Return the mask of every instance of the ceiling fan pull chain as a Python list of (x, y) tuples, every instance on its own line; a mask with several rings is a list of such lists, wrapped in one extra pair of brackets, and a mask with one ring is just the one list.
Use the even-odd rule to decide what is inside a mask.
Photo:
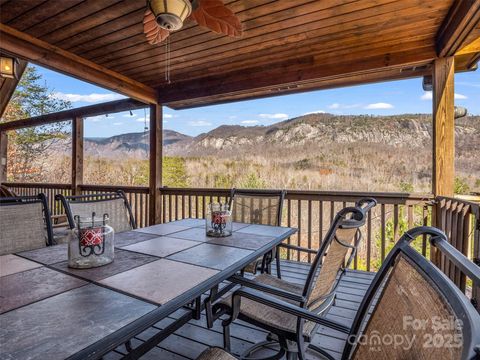
[(165, 79), (168, 84), (172, 83), (171, 82), (170, 77), (170, 38), (169, 36), (166, 40), (165, 45)]

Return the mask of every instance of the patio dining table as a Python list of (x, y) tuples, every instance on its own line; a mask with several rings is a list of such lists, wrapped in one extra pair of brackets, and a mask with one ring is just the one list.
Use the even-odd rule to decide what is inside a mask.
[(234, 223), (232, 236), (222, 238), (206, 237), (205, 220), (197, 219), (185, 219), (134, 230), (115, 235), (115, 260), (110, 264), (92, 269), (73, 269), (68, 267), (68, 245), (64, 244), (0, 257), (0, 359), (97, 359), (183, 307), (195, 304), (185, 315), (145, 342), (128, 353), (127, 358), (138, 358), (192, 318), (199, 317), (202, 308), (201, 295), (216, 287), (256, 259), (267, 253), (296, 232), (294, 228)]

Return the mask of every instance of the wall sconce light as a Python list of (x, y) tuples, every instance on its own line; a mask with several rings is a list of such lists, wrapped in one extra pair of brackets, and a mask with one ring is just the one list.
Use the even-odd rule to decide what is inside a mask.
[(14, 78), (18, 79), (17, 74), (17, 67), (18, 61), (16, 58), (8, 56), (1, 56), (0, 59), (0, 76), (7, 78)]

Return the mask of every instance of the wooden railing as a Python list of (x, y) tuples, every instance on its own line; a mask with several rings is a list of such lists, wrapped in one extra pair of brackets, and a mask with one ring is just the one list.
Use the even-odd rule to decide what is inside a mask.
[[(435, 225), (446, 233), (451, 244), (466, 256), (471, 259), (480, 267), (480, 206), (476, 203), (455, 198), (437, 197), (435, 211)], [(432, 255), (432, 259), (441, 270), (465, 293), (469, 296), (480, 312), (480, 284), (475, 285), (456, 266), (439, 253)]]
[[(374, 197), (379, 203), (370, 213), (362, 233), (363, 240), (352, 268), (376, 272), (393, 245), (407, 229), (420, 225), (434, 225), (446, 232), (452, 245), (478, 264), (480, 257), (480, 212), (478, 204), (462, 200), (440, 197), (434, 198), (430, 195), (379, 193), (304, 191), (291, 190), (286, 193), (283, 212), (282, 225), (298, 228), (298, 232), (287, 240), (288, 243), (314, 250), (319, 247), (336, 212), (363, 197)], [(208, 202), (227, 202), (230, 194), (230, 189), (174, 188), (160, 188), (162, 214), (161, 223), (188, 218), (204, 218)], [(110, 192), (120, 189), (125, 192), (130, 203), (139, 227), (148, 226), (149, 194), (148, 187), (88, 185), (83, 185), (79, 187), (83, 193)], [(54, 201), (54, 195), (58, 193), (71, 195), (70, 184), (42, 184), (4, 183), (19, 195), (34, 195), (40, 192), (46, 193), (53, 214), (64, 213), (59, 203)], [(433, 254), (432, 259), (457, 285), (463, 291), (476, 301), (480, 298), (480, 289), (473, 287), (470, 281), (455, 266), (444, 259)], [(281, 256), (290, 260), (311, 262), (313, 257), (310, 252), (286, 251)], [(424, 256), (430, 257), (430, 248), (426, 239), (419, 239), (413, 244)]]
[[(369, 271), (378, 269), (389, 250), (399, 238), (404, 231), (415, 226), (431, 224), (431, 203), (433, 199), (431, 195), (421, 195), (378, 193), (333, 192), (313, 191), (289, 191), (286, 194), (283, 212), (282, 225), (295, 227), (299, 230), (295, 235), (288, 239), (288, 243), (311, 249), (318, 249), (335, 214), (342, 208), (353, 204), (362, 197), (374, 197), (380, 203), (369, 215), (363, 234), (365, 240), (353, 264), (354, 269), (361, 269)], [(162, 221), (167, 222), (190, 217), (205, 218), (206, 205), (212, 201), (226, 202), (230, 194), (230, 189), (212, 189), (162, 188), (160, 192), (162, 199)], [(312, 253), (293, 251), (286, 251), (282, 256), (288, 260), (306, 261), (310, 262), (313, 257)], [(416, 245), (424, 255), (428, 255), (426, 239), (422, 239), (421, 243)]]

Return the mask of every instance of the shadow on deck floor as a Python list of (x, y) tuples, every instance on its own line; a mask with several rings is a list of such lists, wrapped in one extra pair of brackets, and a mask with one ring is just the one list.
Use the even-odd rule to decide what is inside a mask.
[[(179, 360), (194, 359), (209, 346), (223, 346), (221, 325), (218, 320), (212, 329), (207, 329), (205, 316), (202, 312), (202, 318), (198, 320), (192, 320), (167, 338), (143, 356), (141, 360)], [(348, 270), (338, 287), (336, 304), (328, 311), (327, 318), (340, 322), (350, 327), (361, 300), (373, 278), (375, 274), (369, 272)], [(237, 320), (231, 327), (231, 338), (232, 351), (234, 355), (240, 354), (257, 342), (264, 340), (267, 333), (261, 329)], [(312, 343), (326, 350), (336, 358), (340, 358), (347, 335), (337, 331), (320, 327)], [(288, 281), (296, 283), (304, 283), (310, 264), (290, 261), (282, 261), (282, 278)], [(131, 340), (134, 348), (182, 315), (186, 310), (181, 309)], [(127, 352), (123, 346), (104, 356), (105, 360), (120, 359)], [(320, 357), (313, 352), (308, 352), (308, 359), (319, 359)], [(274, 354), (271, 350), (265, 349), (261, 355)]]

